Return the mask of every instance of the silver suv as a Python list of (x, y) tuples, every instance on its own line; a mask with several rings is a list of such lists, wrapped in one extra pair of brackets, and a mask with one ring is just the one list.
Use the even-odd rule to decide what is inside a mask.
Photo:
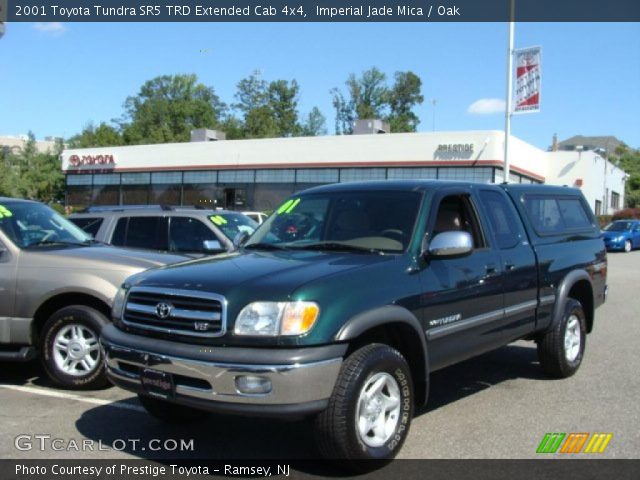
[(223, 210), (196, 209), (192, 207), (136, 206), (98, 207), (89, 207), (85, 212), (70, 215), (69, 219), (99, 241), (121, 247), (156, 250), (196, 256), (229, 252), (235, 249), (233, 242), (236, 236), (241, 232), (252, 233), (258, 224), (241, 213)]
[(68, 388), (97, 388), (107, 384), (98, 341), (100, 331), (108, 322), (111, 304), (119, 287), (126, 277), (150, 268), (185, 260), (185, 256), (133, 251), (107, 246), (95, 241), (86, 233), (45, 205), (35, 202), (0, 197), (0, 360), (25, 361), (32, 358), (40, 351), (45, 369), (49, 377), (59, 385)]

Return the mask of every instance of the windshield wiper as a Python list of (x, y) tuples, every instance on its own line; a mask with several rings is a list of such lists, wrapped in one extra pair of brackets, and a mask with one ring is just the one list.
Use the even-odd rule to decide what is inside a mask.
[(48, 240), (44, 241), (40, 241), (36, 243), (25, 246), (27, 248), (46, 246), (60, 245), (65, 246), (84, 246), (89, 245), (85, 242), (76, 242), (57, 240)]
[(362, 252), (369, 253), (384, 254), (384, 250), (368, 247), (366, 247), (349, 244), (338, 242), (318, 242), (316, 243), (312, 243), (301, 245), (291, 245), (290, 248), (305, 250), (332, 251)]
[(255, 243), (247, 245), (242, 248), (246, 249), (267, 250), (283, 250), (289, 248), (278, 244), (262, 243), (258, 242), (260, 243)]

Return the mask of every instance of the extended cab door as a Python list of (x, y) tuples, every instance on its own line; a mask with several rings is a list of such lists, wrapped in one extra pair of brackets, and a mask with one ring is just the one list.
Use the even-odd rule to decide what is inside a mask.
[(482, 224), (477, 203), (470, 189), (453, 188), (437, 192), (430, 210), (425, 239), (427, 245), (437, 234), (447, 231), (467, 231), (473, 238), (474, 248), (470, 254), (460, 257), (424, 257), (420, 276), (422, 292), (420, 299), (421, 311), (427, 337), (430, 366), (432, 370), (444, 367), (491, 349), (503, 344), (504, 335), (502, 331), (503, 309), (503, 287), (502, 264), (499, 252), (491, 246)]
[(493, 243), (499, 251), (501, 268), (503, 270), (505, 311), (504, 325), (505, 343), (531, 333), (535, 328), (538, 291), (538, 283), (537, 262), (533, 249), (529, 243), (526, 233), (513, 204), (503, 191), (490, 189), (480, 189), (479, 196), (490, 230)]

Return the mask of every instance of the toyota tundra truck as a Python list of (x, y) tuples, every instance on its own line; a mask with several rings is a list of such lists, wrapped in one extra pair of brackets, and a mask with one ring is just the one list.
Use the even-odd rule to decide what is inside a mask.
[(205, 411), (256, 416), (311, 417), (322, 455), (341, 459), (390, 459), (396, 455), (407, 436), (414, 410), (427, 402), (430, 373), (521, 339), (535, 341), (541, 367), (550, 377), (563, 378), (575, 374), (584, 358), (586, 337), (594, 328), (594, 311), (606, 300), (607, 257), (595, 218), (579, 189), (538, 185), (496, 185), (427, 181), (386, 181), (319, 186), (290, 197), (248, 238), (236, 239), (241, 248), (234, 253), (135, 275), (124, 282), (113, 303), (113, 324), (104, 329), (101, 337), (108, 377), (118, 386), (137, 393), (148, 413), (171, 423), (192, 420)]

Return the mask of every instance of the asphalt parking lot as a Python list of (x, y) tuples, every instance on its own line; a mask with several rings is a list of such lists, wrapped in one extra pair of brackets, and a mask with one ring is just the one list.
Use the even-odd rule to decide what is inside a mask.
[[(638, 458), (640, 450), (640, 358), (638, 354), (640, 299), (639, 290), (640, 250), (631, 254), (609, 254), (609, 300), (597, 313), (595, 331), (588, 337), (585, 361), (576, 376), (566, 380), (552, 380), (544, 376), (538, 367), (534, 343), (520, 342), (433, 374), (429, 406), (415, 417), (407, 442), (399, 455), (403, 458), (535, 458), (537, 447), (546, 432), (611, 432), (613, 437), (602, 458)], [(38, 363), (28, 364), (0, 363), (0, 458), (110, 458), (209, 458), (213, 459), (256, 458), (313, 458), (317, 456), (311, 433), (304, 422), (287, 422), (239, 417), (212, 416), (194, 426), (168, 426), (146, 415), (133, 395), (115, 388), (84, 392), (61, 391), (50, 387)], [(94, 450), (79, 454), (73, 447), (73, 442), (93, 446)], [(179, 451), (181, 439), (188, 449)], [(53, 438), (61, 439), (53, 450)]]

